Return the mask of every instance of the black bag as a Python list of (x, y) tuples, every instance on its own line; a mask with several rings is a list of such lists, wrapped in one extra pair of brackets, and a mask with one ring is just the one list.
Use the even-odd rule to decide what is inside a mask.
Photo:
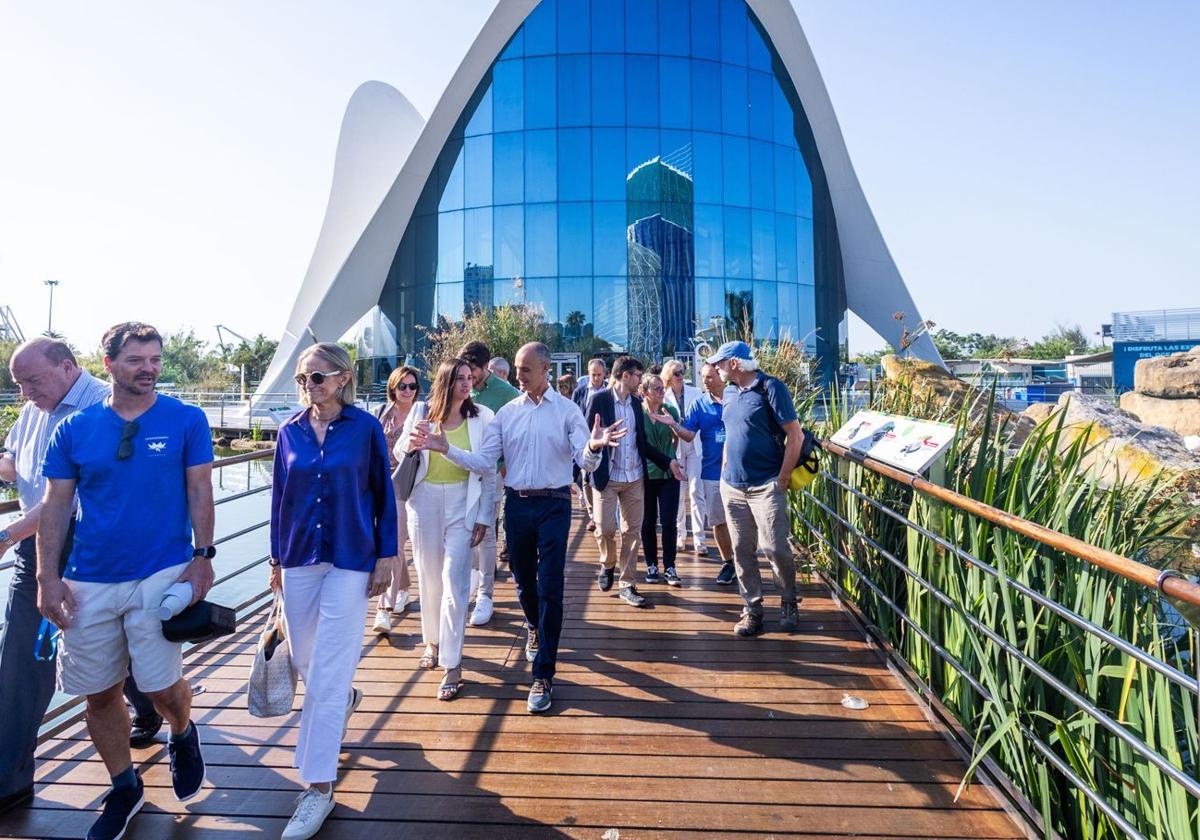
[(200, 643), (234, 633), (237, 625), (236, 612), (231, 608), (201, 600), (185, 609), (169, 620), (162, 622), (162, 634), (168, 641), (179, 643), (185, 642)]

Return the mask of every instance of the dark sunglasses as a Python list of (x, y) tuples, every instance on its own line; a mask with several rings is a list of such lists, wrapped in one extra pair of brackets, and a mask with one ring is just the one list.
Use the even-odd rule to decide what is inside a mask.
[(120, 440), (116, 456), (117, 460), (125, 460), (131, 457), (133, 453), (133, 439), (140, 429), (139, 424), (135, 421), (127, 421), (123, 426)]
[(419, 388), (419, 383), (402, 383), (397, 385), (395, 390), (404, 391), (408, 391), (410, 390), (416, 392)]
[(323, 384), (326, 378), (337, 375), (343, 372), (339, 370), (325, 372), (315, 371), (310, 374), (300, 373), (296, 374), (294, 379), (301, 387), (305, 387), (309, 378), (311, 377), (312, 382), (317, 385)]

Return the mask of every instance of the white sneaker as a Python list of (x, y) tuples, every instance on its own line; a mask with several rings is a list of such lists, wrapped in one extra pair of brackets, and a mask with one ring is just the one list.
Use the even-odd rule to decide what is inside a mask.
[(411, 602), (411, 597), (408, 590), (402, 590), (397, 594), (395, 604), (391, 609), (392, 615), (398, 615), (404, 613), (407, 607)]
[(475, 607), (469, 622), (472, 626), (479, 626), (486, 625), (492, 618), (494, 609), (492, 598), (482, 594), (480, 594), (477, 598)]
[(299, 797), (295, 811), (282, 833), (281, 840), (307, 840), (318, 832), (334, 806), (332, 787), (327, 793), (322, 793), (315, 788), (308, 788)]
[(389, 635), (392, 628), (391, 612), (385, 609), (378, 609), (375, 618), (372, 630), (376, 634), (385, 636)]

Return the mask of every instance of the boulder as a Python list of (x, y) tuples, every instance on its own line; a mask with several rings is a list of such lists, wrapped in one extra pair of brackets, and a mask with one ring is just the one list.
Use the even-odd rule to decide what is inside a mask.
[[(914, 358), (901, 358), (893, 354), (882, 356), (881, 363), (885, 377), (885, 385), (910, 390), (915, 404), (928, 403), (931, 410), (922, 414), (929, 419), (945, 419), (959, 411), (964, 404), (970, 406), (972, 418), (978, 420), (984, 413), (990, 397), (989, 392), (978, 388), (958, 378), (937, 364)], [(1017, 415), (997, 403), (993, 412), (993, 422), (1014, 420)]]
[(1163, 398), (1136, 392), (1127, 392), (1120, 397), (1120, 408), (1137, 416), (1143, 424), (1168, 428), (1182, 436), (1200, 435), (1200, 398)]
[(1135, 365), (1134, 378), (1134, 391), (1147, 396), (1171, 399), (1187, 398), (1200, 400), (1200, 346), (1195, 346), (1187, 352), (1138, 360)]

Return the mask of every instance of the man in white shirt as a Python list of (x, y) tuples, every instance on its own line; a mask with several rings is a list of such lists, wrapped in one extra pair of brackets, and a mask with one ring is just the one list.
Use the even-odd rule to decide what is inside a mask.
[(505, 460), (505, 518), (511, 568), (528, 625), (526, 659), (532, 663), (533, 681), (527, 702), (531, 714), (549, 710), (563, 613), (564, 570), (571, 518), (572, 464), (589, 473), (599, 465), (603, 449), (618, 445), (626, 431), (619, 422), (603, 428), (598, 421), (589, 433), (578, 406), (549, 387), (550, 352), (546, 345), (536, 342), (524, 345), (516, 354), (515, 367), (523, 395), (503, 406), (488, 427), (478, 451), (466, 451), (449, 445), (443, 432), (433, 433), (426, 422), (418, 423), (412, 439), (419, 448), (443, 453), (456, 466), (483, 473), (501, 457)]

